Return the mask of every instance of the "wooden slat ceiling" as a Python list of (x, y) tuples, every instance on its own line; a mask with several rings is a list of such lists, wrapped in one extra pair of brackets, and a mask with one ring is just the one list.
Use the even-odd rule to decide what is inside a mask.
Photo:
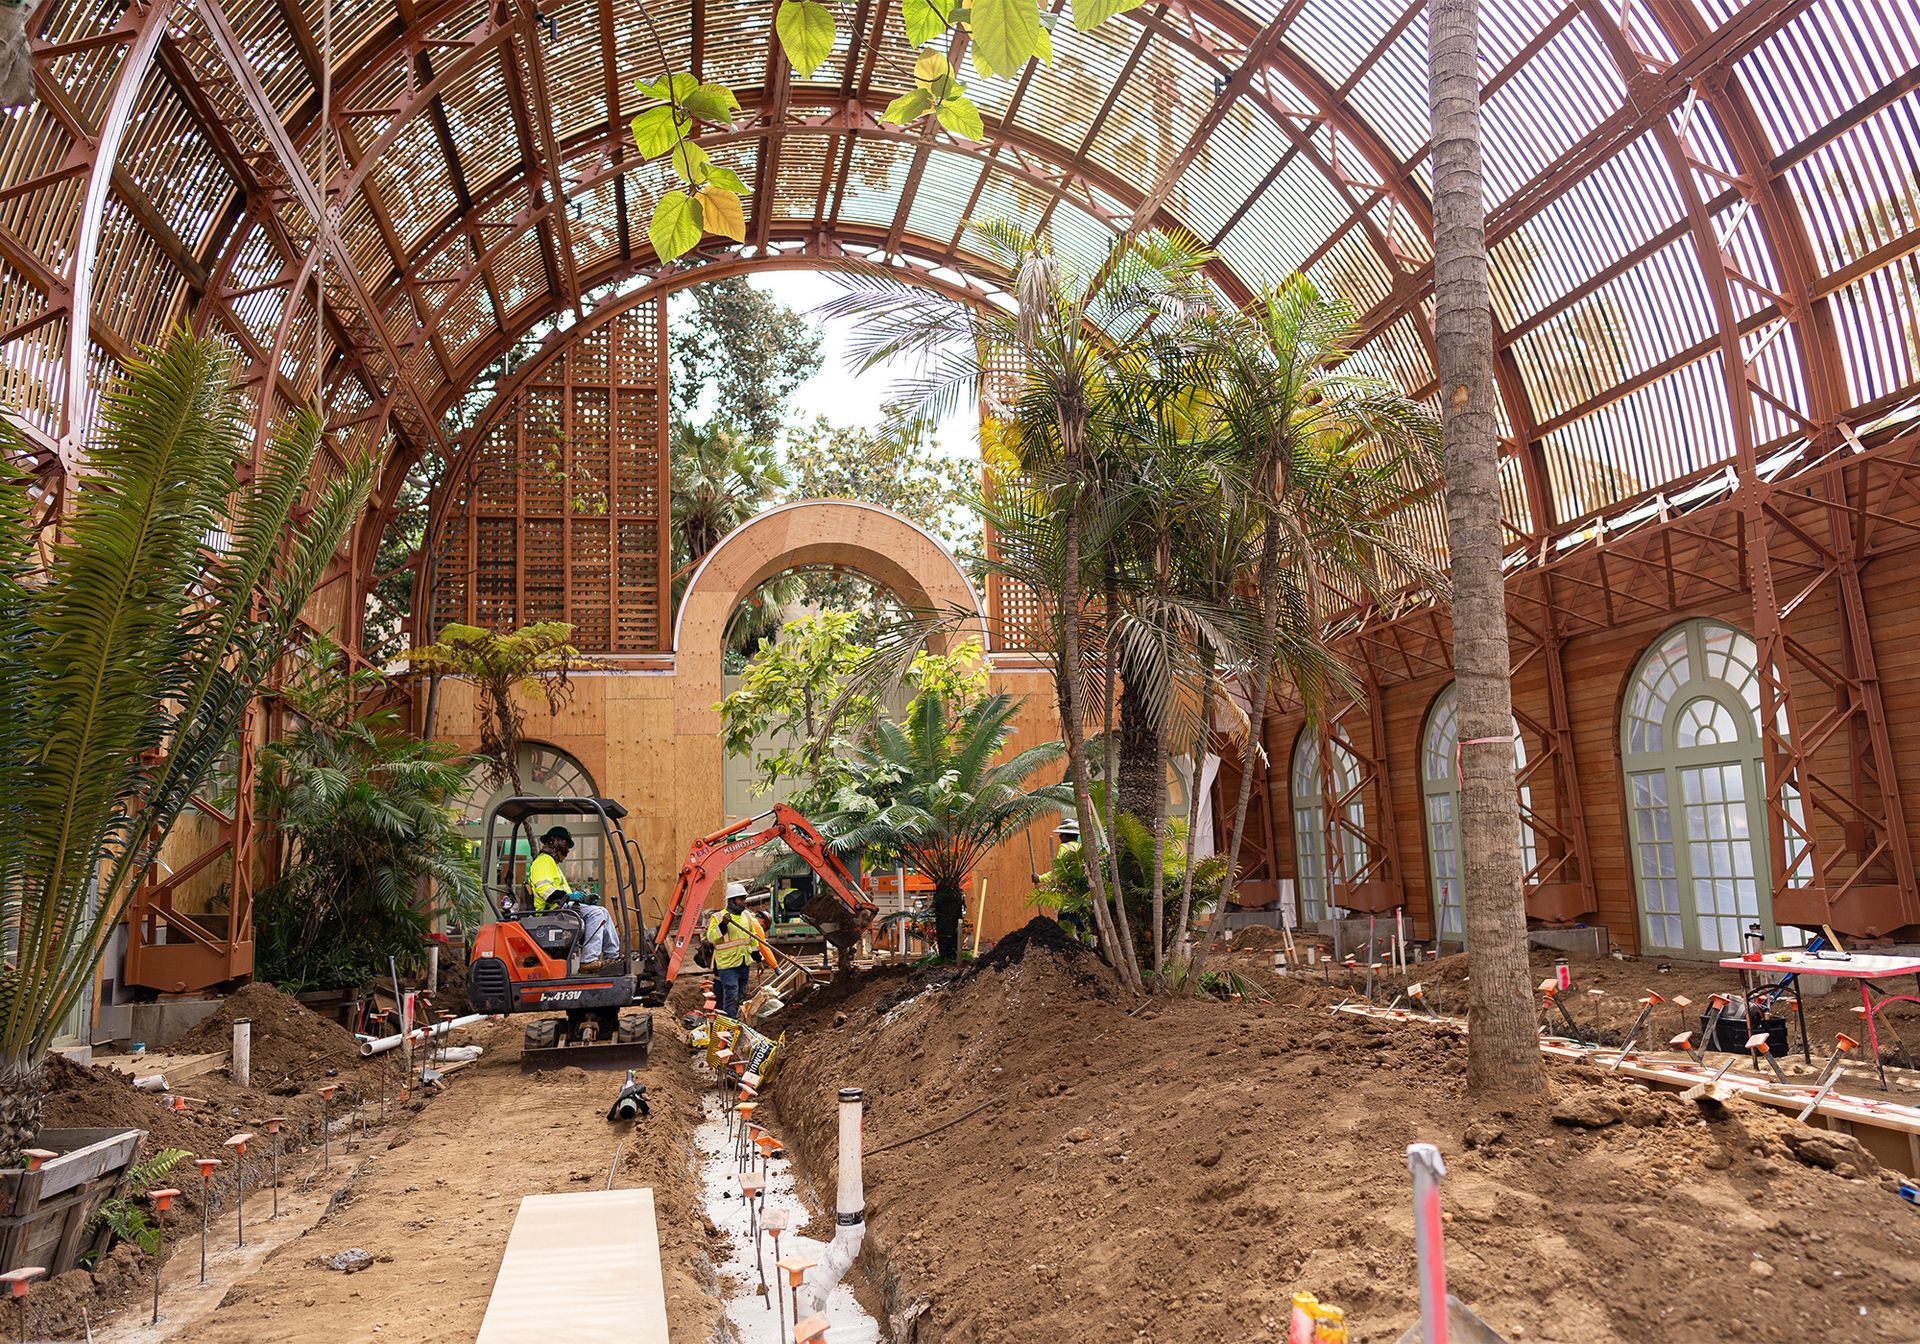
[[(41, 0), (35, 15), (41, 102), (0, 122), (0, 394), (52, 465), (78, 461), (100, 377), (182, 319), (236, 339), (261, 422), (323, 380), (330, 406), (368, 438), (392, 431), (402, 460), (459, 452), (475, 396), (535, 336), (661, 277), (644, 226), (665, 175), (633, 153), (633, 81), (661, 74), (661, 54), (638, 7), (599, 0), (365, 0), (333, 4), (331, 118), (320, 125), (327, 43), (319, 0), (215, 0), (117, 11), (110, 0)], [(1510, 469), (1505, 499), (1517, 561), (1545, 555), (1741, 482), (1773, 478), (1915, 406), (1920, 363), (1920, 12), (1900, 0), (1507, 0), (1483, 8), (1489, 227)], [(876, 120), (909, 79), (912, 58), (891, 0), (846, 0), (836, 52), (809, 80), (790, 79), (770, 50), (766, 0), (665, 0), (651, 11), (667, 63), (735, 86), (743, 109), (708, 147), (752, 186), (746, 247), (707, 247), (674, 270), (742, 269), (791, 254), (896, 256), (937, 277), (978, 275), (964, 221), (994, 215), (1048, 231), (1059, 251), (1091, 262), (1138, 211), (1211, 244), (1218, 287), (1235, 300), (1299, 268), (1366, 314), (1362, 361), (1424, 396), (1433, 393), (1424, 0), (1186, 0), (1148, 5), (1083, 35), (1059, 25), (1054, 64), (1008, 82), (963, 71), (986, 116), (983, 144)], [(313, 307), (316, 269), (325, 275), (325, 315)], [(1415, 519), (1440, 544), (1436, 510)]]

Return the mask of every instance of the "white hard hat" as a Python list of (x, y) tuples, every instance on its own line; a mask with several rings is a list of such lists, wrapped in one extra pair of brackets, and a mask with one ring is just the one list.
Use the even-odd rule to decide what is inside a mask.
[(726, 886), (725, 898), (730, 900), (736, 897), (744, 899), (748, 896), (748, 887), (743, 882), (729, 881)]

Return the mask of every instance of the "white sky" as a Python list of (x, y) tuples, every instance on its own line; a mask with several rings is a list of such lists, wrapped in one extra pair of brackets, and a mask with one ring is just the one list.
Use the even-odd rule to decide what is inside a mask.
[[(789, 406), (799, 418), (823, 413), (834, 425), (877, 427), (880, 409), (895, 381), (910, 370), (880, 368), (864, 374), (851, 370), (847, 358), (849, 324), (811, 319), (822, 332), (822, 367), (815, 377), (795, 391)], [(833, 280), (819, 271), (778, 271), (753, 274), (749, 283), (806, 316), (813, 308), (843, 292)], [(935, 436), (944, 454), (970, 461), (979, 458), (977, 415), (964, 411), (942, 421)]]

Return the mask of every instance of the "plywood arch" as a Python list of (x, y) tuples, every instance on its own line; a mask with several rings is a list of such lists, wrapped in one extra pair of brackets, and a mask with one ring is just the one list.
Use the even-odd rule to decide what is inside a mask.
[(768, 580), (797, 567), (831, 566), (855, 570), (887, 589), (909, 610), (940, 615), (955, 614), (984, 645), (987, 635), (983, 604), (954, 556), (936, 538), (903, 516), (873, 505), (845, 500), (814, 500), (786, 504), (756, 516), (729, 534), (703, 561), (690, 580), (674, 625), (676, 735), (717, 738), (721, 723), (715, 707), (722, 696), (722, 656), (726, 626), (738, 604)]

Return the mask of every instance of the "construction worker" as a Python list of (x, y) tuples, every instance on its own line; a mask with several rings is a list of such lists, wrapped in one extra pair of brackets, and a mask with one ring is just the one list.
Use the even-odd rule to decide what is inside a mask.
[(764, 931), (757, 918), (746, 912), (747, 893), (744, 884), (729, 884), (725, 907), (710, 918), (706, 935), (714, 950), (713, 964), (717, 1009), (721, 1014), (738, 1020), (740, 1006), (745, 996), (751, 962), (757, 945), (764, 937)]
[(567, 827), (555, 825), (541, 837), (541, 852), (535, 857), (528, 870), (527, 883), (538, 911), (556, 911), (570, 901), (583, 920), (581, 969), (614, 969), (604, 964), (616, 961), (620, 955), (619, 937), (613, 921), (604, 907), (584, 901), (581, 894), (574, 891), (560, 866), (573, 848), (573, 839)]

